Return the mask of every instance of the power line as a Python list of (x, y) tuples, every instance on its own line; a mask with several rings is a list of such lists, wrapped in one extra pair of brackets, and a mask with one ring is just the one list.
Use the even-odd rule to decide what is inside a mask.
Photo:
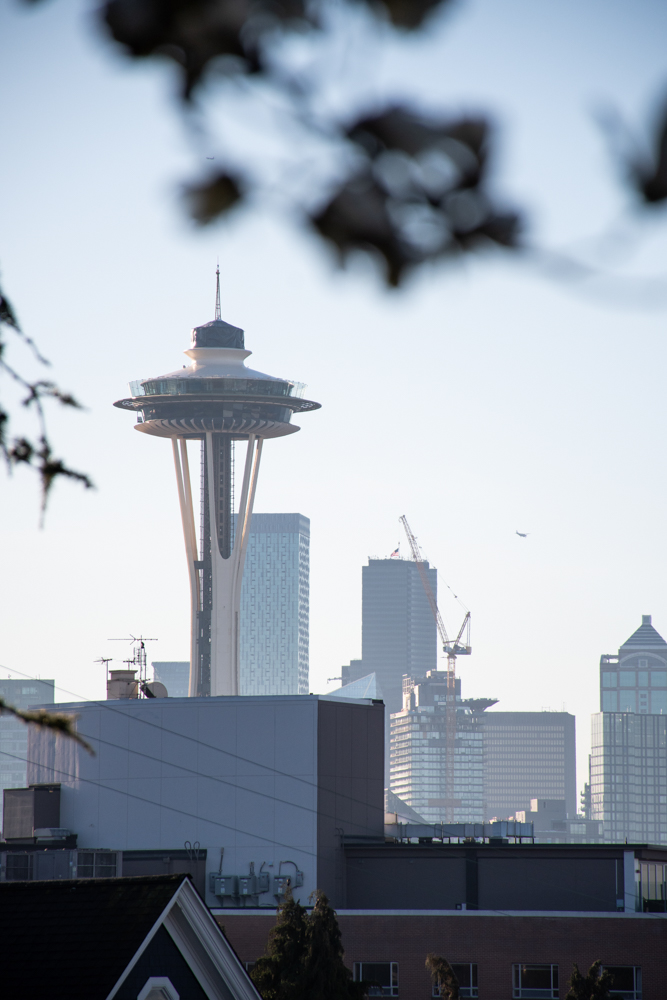
[[(195, 737), (180, 733), (176, 733), (155, 722), (135, 716), (127, 716), (135, 722), (140, 722), (163, 733), (167, 732), (180, 738), (194, 743), (198, 746), (209, 749), (255, 767), (263, 768), (271, 774), (286, 778), (306, 785), (316, 792), (320, 787), (318, 783), (290, 773), (233, 752), (205, 742)], [(368, 807), (369, 803), (365, 800), (361, 800), (351, 795), (340, 793), (340, 797), (352, 804)], [(97, 702), (85, 702), (113, 712), (118, 710), (106, 701), (102, 700)], [(36, 681), (37, 679), (12, 668), (2, 666), (2, 669), (12, 670), (27, 679)], [(107, 743), (107, 745), (133, 753), (140, 753), (140, 751), (130, 750), (117, 744)], [(224, 779), (217, 779), (212, 776), (204, 775), (197, 771), (192, 771), (191, 773), (224, 783)], [(82, 696), (54, 684), (62, 692), (78, 697)], [(86, 734), (88, 739), (102, 743), (106, 742), (95, 736)], [(144, 755), (157, 762), (167, 763), (162, 758), (152, 757)], [(123, 702), (119, 700), (118, 706), (120, 710)], [(336, 818), (323, 813), (321, 815), (331, 818)], [(255, 792), (255, 794), (261, 795), (267, 793)], [(238, 788), (243, 786), (233, 785), (232, 787)], [(169, 766), (181, 767), (181, 765), (170, 765)], [(317, 814), (317, 810), (309, 810)]]

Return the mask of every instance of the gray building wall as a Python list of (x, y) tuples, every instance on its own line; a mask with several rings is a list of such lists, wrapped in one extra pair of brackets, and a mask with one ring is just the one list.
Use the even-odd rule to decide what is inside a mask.
[(575, 717), (569, 713), (551, 712), (506, 712), (486, 711), (483, 716), (485, 755), (485, 818), (506, 818), (517, 810), (530, 810), (531, 798), (565, 799), (568, 816), (574, 817), (577, 812), (576, 779), (576, 750)]
[(240, 687), (242, 695), (276, 695), (309, 694), (309, 569), (310, 523), (309, 518), (297, 513), (255, 513), (252, 517), (241, 594), (240, 625)]
[[(369, 910), (444, 910), (464, 907), (475, 910), (615, 912), (622, 909), (636, 910), (635, 858), (651, 852), (619, 845), (616, 849), (606, 845), (483, 845), (391, 844), (376, 845), (346, 845), (347, 908)], [(655, 860), (665, 861), (664, 853)]]
[[(78, 848), (108, 847), (118, 850), (172, 850), (197, 841), (207, 851), (207, 873), (248, 874), (251, 864), (272, 874), (292, 873), (291, 861), (304, 873), (304, 885), (293, 892), (304, 904), (313, 890), (322, 887), (334, 901), (342, 872), (341, 833), (383, 836), (382, 704), (304, 696), (264, 697), (260, 696), (89, 702), (58, 707), (78, 713), (78, 730), (94, 746), (94, 757), (73, 741), (38, 730), (30, 734), (28, 783), (61, 782), (61, 825), (79, 835)], [(207, 904), (222, 905), (209, 889), (207, 876)], [(276, 899), (264, 894), (259, 903), (275, 907)]]
[[(2, 825), (3, 793), (5, 788), (25, 787), (27, 771), (26, 759), (28, 748), (28, 726), (20, 720), (5, 714), (0, 717), (0, 829)], [(0, 679), (0, 695), (7, 703), (19, 708), (29, 708), (34, 705), (48, 705), (54, 702), (54, 680), (21, 680), (20, 679)]]

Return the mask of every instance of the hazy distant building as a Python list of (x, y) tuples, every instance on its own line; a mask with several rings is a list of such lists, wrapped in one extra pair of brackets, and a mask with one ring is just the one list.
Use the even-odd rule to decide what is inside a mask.
[(530, 810), (532, 799), (564, 799), (567, 815), (573, 817), (577, 815), (575, 717), (569, 713), (557, 712), (493, 712), (484, 712), (485, 794), (485, 818), (505, 818), (520, 810)]
[[(460, 700), (460, 680), (456, 681), (457, 704), (454, 748), (448, 741), (446, 710), (447, 672), (433, 670), (421, 679), (404, 678), (403, 711), (391, 714), (390, 769), (390, 791), (420, 815), (426, 823), (454, 822), (479, 823), (484, 822), (484, 773), (483, 712), (474, 710)], [(447, 759), (453, 749), (453, 789), (448, 790)]]
[(299, 513), (254, 513), (252, 518), (241, 593), (240, 622), (240, 695), (289, 695), (309, 693), (309, 566), (310, 520)]
[[(403, 676), (424, 677), (429, 671), (437, 669), (437, 637), (435, 621), (423, 588), (417, 564), (413, 561), (399, 558), (377, 559), (370, 558), (367, 566), (362, 567), (362, 658), (343, 667), (343, 685), (374, 672), (382, 690), (388, 714), (401, 711), (403, 706), (402, 693)], [(426, 562), (424, 566), (433, 592), (437, 599), (437, 571)]]
[[(5, 788), (17, 788), (26, 786), (26, 763), (28, 743), (28, 726), (15, 717), (5, 714), (0, 717), (0, 826), (2, 819), (2, 806), (3, 792)], [(54, 703), (54, 680), (34, 680), (0, 679), (0, 696), (9, 704), (19, 708), (29, 708), (34, 705), (46, 705)]]
[(659, 715), (632, 713), (600, 713), (592, 716), (592, 742), (590, 764), (591, 818), (602, 822), (604, 839), (609, 842), (623, 842), (625, 838), (634, 843), (667, 843), (667, 715)]
[(601, 842), (602, 838), (601, 823), (581, 816), (568, 816), (565, 800), (534, 798), (531, 802), (530, 810), (518, 810), (515, 814), (516, 821), (523, 823), (533, 823), (535, 843), (582, 843)]
[(620, 648), (617, 655), (603, 655), (600, 660), (600, 708), (602, 712), (635, 712), (641, 714), (667, 714), (667, 643), (652, 625), (650, 615), (643, 615), (641, 625)]
[(602, 821), (605, 840), (615, 842), (630, 839), (667, 844), (667, 643), (651, 624), (651, 615), (643, 615), (641, 625), (619, 649), (617, 655), (604, 654), (600, 660), (600, 702), (602, 713), (592, 716), (592, 750), (590, 760), (590, 814), (592, 819)]
[(170, 697), (188, 697), (189, 691), (189, 679), (190, 665), (189, 661), (153, 661), (154, 680), (164, 684)]

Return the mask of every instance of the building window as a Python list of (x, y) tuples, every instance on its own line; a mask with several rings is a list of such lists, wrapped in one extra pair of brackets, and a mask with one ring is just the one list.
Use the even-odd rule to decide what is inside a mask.
[(85, 852), (79, 851), (77, 859), (77, 878), (108, 878), (116, 876), (116, 852)]
[(619, 671), (620, 685), (622, 687), (634, 687), (636, 682), (635, 680), (636, 676), (634, 671)]
[(604, 966), (603, 969), (612, 975), (612, 985), (610, 989), (610, 996), (616, 1000), (642, 1000), (642, 980), (641, 967), (635, 966)]
[(513, 999), (518, 1000), (557, 1000), (559, 995), (558, 984), (558, 966), (554, 964), (514, 964), (513, 969)]
[(656, 715), (663, 714), (667, 714), (667, 691), (651, 691), (651, 713)]
[(617, 673), (604, 671), (602, 674), (602, 683), (603, 687), (608, 688), (615, 688), (617, 685)]
[(354, 982), (364, 982), (368, 987), (367, 997), (388, 996), (398, 996), (398, 963), (392, 962), (375, 963), (371, 962), (354, 963)]
[(602, 691), (602, 712), (616, 712), (618, 709), (618, 696), (616, 690), (612, 691)]
[(667, 671), (657, 670), (652, 671), (650, 676), (651, 686), (658, 687), (667, 687)]
[(32, 854), (24, 853), (8, 853), (6, 856), (6, 881), (20, 881), (32, 879)]
[[(478, 990), (477, 963), (451, 963), (451, 967), (458, 982), (459, 986), (459, 996), (462, 998), (477, 998), (479, 995)], [(441, 997), (440, 988), (435, 984), (432, 991), (432, 997)]]
[(636, 713), (636, 691), (619, 691), (619, 712), (627, 712)]

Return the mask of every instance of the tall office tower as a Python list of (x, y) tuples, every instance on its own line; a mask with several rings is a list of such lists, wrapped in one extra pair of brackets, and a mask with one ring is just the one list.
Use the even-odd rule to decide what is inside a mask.
[(600, 660), (600, 701), (602, 712), (592, 717), (592, 751), (590, 761), (590, 782), (591, 818), (602, 821), (604, 839), (610, 841), (641, 840), (659, 843), (667, 843), (667, 643), (651, 624), (651, 615), (643, 615), (641, 625), (619, 649), (617, 655), (603, 655)]
[(604, 712), (592, 715), (592, 750), (590, 762), (591, 819), (602, 821), (603, 840), (613, 842), (654, 843), (667, 844), (667, 715)]
[(310, 520), (299, 513), (255, 513), (251, 521), (240, 607), (240, 694), (245, 695), (289, 695), (309, 693), (309, 568)]
[(532, 799), (564, 799), (568, 817), (577, 815), (575, 716), (562, 712), (494, 712), (483, 715), (485, 758), (485, 819), (509, 817), (519, 810), (530, 810)]
[(667, 714), (667, 643), (651, 624), (651, 615), (643, 615), (641, 625), (619, 649), (617, 655), (602, 655), (600, 661), (600, 707), (602, 712), (630, 712), (642, 714)]
[[(114, 405), (138, 413), (135, 429), (150, 435), (171, 438), (175, 466), (190, 583), (191, 635), (190, 696), (238, 695), (240, 689), (239, 624), (242, 580), (262, 448), (264, 439), (284, 436), (300, 429), (290, 423), (293, 413), (318, 409), (320, 404), (301, 398), (302, 385), (245, 367), (245, 359), (252, 353), (244, 347), (244, 331), (221, 320), (218, 271), (215, 320), (191, 330), (191, 348), (184, 352), (192, 363), (166, 375), (130, 383), (131, 397), (117, 401)], [(187, 441), (201, 441), (201, 533), (199, 550), (197, 544)], [(234, 532), (234, 444), (240, 440), (247, 444)]]
[[(457, 708), (454, 746), (448, 741), (446, 711), (447, 687), (447, 672), (433, 670), (420, 679), (405, 677), (403, 688), (403, 711), (391, 714), (390, 777), (390, 790), (415, 811), (428, 823), (455, 822), (484, 823), (484, 785), (483, 708), (494, 702), (480, 699), (478, 706), (460, 702), (460, 680), (456, 681)], [(453, 803), (447, 797), (447, 768), (448, 754), (453, 751)]]
[[(27, 771), (28, 727), (23, 721), (4, 713), (0, 718), (0, 826), (2, 822), (2, 802), (4, 788), (25, 787)], [(35, 705), (49, 705), (54, 703), (54, 680), (34, 680), (0, 679), (0, 696), (9, 704), (19, 708), (29, 708)]]
[[(414, 561), (399, 558), (377, 559), (370, 558), (367, 566), (362, 568), (362, 658), (343, 668), (343, 685), (374, 672), (383, 692), (387, 714), (401, 711), (403, 707), (402, 683), (404, 674), (410, 677), (423, 677), (429, 672), (437, 669), (436, 627), (432, 612), (424, 591), (417, 565)], [(425, 562), (424, 567), (434, 594), (437, 598), (437, 571)]]

